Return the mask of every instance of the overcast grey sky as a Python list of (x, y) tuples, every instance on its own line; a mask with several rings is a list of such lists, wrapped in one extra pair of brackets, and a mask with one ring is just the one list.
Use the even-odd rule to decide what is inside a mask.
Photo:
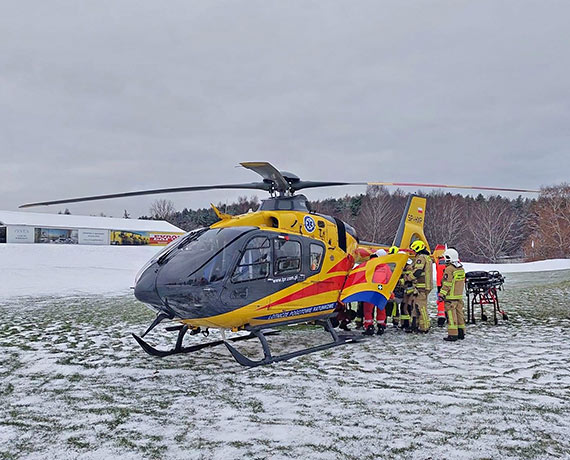
[[(268, 161), (307, 180), (425, 181), (533, 188), (569, 180), (570, 104), (570, 1), (265, 1), (115, 1), (0, 1), (0, 209), (13, 210), (25, 202), (143, 189), (257, 180), (255, 173), (234, 167), (240, 161)], [(72, 213), (121, 215), (126, 208), (135, 217), (146, 213), (155, 196), (68, 205)], [(231, 201), (247, 192), (220, 191), (165, 195), (177, 208), (207, 206), (210, 201)], [(306, 191), (310, 198), (358, 193), (363, 187)], [(32, 208), (33, 212), (56, 212), (65, 207)]]

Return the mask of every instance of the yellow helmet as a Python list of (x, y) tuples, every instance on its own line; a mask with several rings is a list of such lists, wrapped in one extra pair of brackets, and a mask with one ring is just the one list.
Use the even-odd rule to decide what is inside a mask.
[(399, 250), (400, 249), (396, 246), (391, 246), (388, 251), (388, 254), (397, 254)]
[(425, 249), (426, 247), (425, 243), (424, 242), (420, 240), (416, 240), (410, 245), (410, 249), (417, 253)]

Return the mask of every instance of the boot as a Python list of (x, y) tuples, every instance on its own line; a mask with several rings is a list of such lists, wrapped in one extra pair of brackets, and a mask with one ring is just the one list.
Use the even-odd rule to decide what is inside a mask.
[(384, 334), (386, 326), (382, 325), (378, 325), (377, 328), (377, 335), (381, 335)]
[(411, 333), (417, 330), (417, 326), (416, 321), (417, 318), (413, 317), (410, 324), (408, 320), (404, 321), (409, 324), (408, 325), (408, 327), (404, 329), (406, 333)]
[(410, 328), (409, 319), (404, 319), (402, 322), (401, 328), (404, 330), (406, 330)]
[(438, 317), (438, 327), (444, 327), (445, 323), (445, 317)]
[(465, 330), (463, 328), (459, 328), (458, 331), (458, 339), (460, 340), (464, 340), (465, 338)]
[(342, 321), (339, 326), (339, 328), (345, 331), (351, 331), (350, 327), (348, 327), (348, 322), (344, 321)]
[(355, 322), (355, 328), (358, 330), (363, 328), (363, 323), (364, 322), (357, 320)]
[(410, 331), (416, 333), (419, 331), (417, 322), (418, 318), (417, 317), (413, 317), (411, 323)]
[(444, 341), (453, 342), (458, 341), (458, 337), (456, 336), (449, 336), (449, 335), (443, 339)]
[(372, 325), (368, 326), (367, 326), (366, 330), (361, 334), (365, 335), (370, 336), (374, 335), (374, 326)]

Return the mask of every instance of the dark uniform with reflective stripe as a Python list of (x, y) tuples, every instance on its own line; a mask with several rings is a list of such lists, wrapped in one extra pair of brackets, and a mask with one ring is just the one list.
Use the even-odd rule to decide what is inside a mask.
[(465, 272), (462, 265), (458, 262), (447, 264), (444, 271), (442, 287), (439, 294), (444, 301), (448, 319), (448, 336), (463, 338), (465, 329), (465, 321), (463, 309), (464, 305), (463, 301), (463, 297), (465, 282)]
[(400, 308), (400, 318), (402, 322), (402, 328), (408, 329), (410, 326), (410, 305), (414, 290), (412, 282), (407, 280), (407, 279), (411, 273), (412, 263), (407, 263), (404, 269), (401, 277), (399, 283), (403, 290), (403, 296)]

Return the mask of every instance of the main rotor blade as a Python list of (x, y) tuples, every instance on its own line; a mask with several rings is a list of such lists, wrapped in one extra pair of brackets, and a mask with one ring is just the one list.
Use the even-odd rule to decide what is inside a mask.
[[(478, 186), (451, 185), (443, 184), (415, 183), (397, 182), (369, 182), (365, 184), (373, 187), (373, 185), (382, 186), (390, 186), (413, 187), (442, 188), (474, 190), (498, 191), (531, 193), (540, 193), (540, 190), (509, 188)], [(355, 185), (358, 183), (352, 183)]]
[(291, 188), (296, 191), (307, 188), (314, 188), (334, 186), (357, 185), (367, 185), (366, 182), (359, 183), (349, 182), (338, 182), (316, 181), (301, 181), (303, 180), (291, 184)]
[(291, 188), (294, 190), (300, 190), (306, 188), (315, 188), (333, 186), (358, 185), (377, 186), (388, 186), (411, 187), (441, 188), (454, 189), (476, 190), (495, 191), (531, 193), (540, 193), (540, 190), (509, 188), (478, 186), (450, 185), (446, 184), (415, 183), (399, 182), (330, 182), (308, 181), (301, 181), (292, 184)]
[(290, 186), (289, 183), (281, 173), (281, 172), (268, 162), (241, 162), (240, 165), (255, 172), (263, 177), (264, 181), (268, 181), (274, 184), (276, 190), (280, 192), (284, 192), (288, 191)]
[(208, 190), (221, 189), (250, 189), (263, 190), (267, 191), (271, 189), (271, 184), (259, 182), (254, 183), (240, 184), (226, 184), (206, 186), (194, 186), (170, 188), (146, 190), (111, 194), (91, 196), (42, 202), (23, 204), (18, 208), (26, 208), (38, 206), (46, 206), (58, 204), (63, 204), (101, 200), (116, 198), (130, 197), (137, 196), (158, 194)]

